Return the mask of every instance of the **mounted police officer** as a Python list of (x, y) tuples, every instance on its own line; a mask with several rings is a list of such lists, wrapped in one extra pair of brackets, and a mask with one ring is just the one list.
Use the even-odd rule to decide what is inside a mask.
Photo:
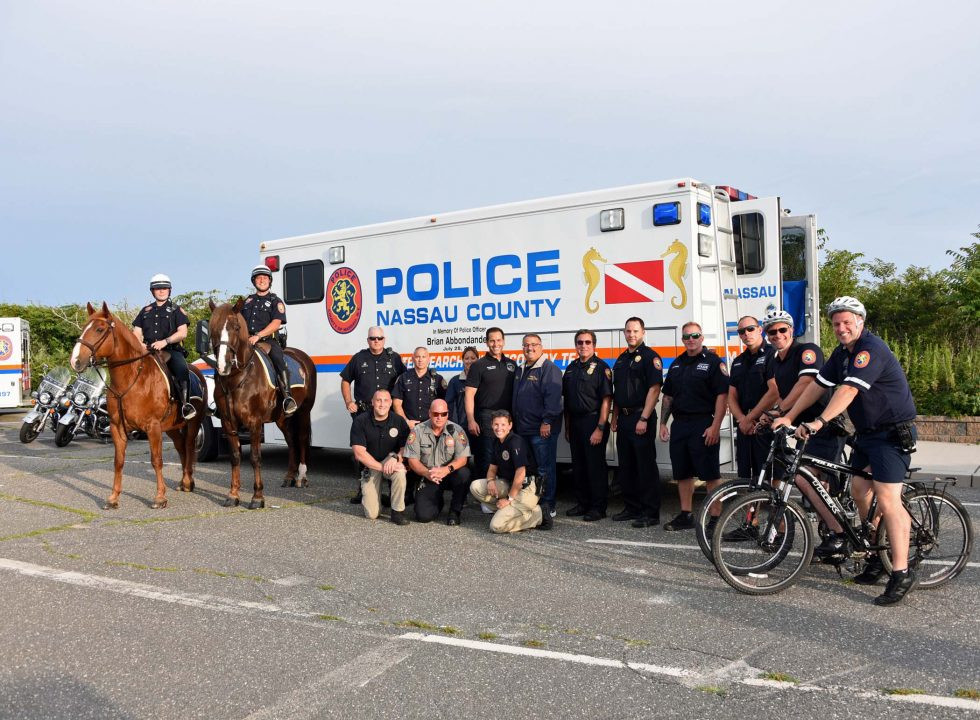
[(154, 302), (142, 308), (132, 322), (134, 333), (150, 350), (169, 352), (168, 367), (180, 390), (180, 398), (182, 402), (181, 412), (184, 419), (189, 420), (196, 416), (196, 409), (189, 403), (188, 388), (188, 369), (182, 342), (187, 334), (189, 320), (183, 310), (171, 301), (172, 284), (170, 278), (163, 274), (156, 274), (151, 278), (150, 287)]
[(269, 356), (275, 368), (277, 385), (283, 396), (283, 414), (289, 416), (296, 412), (298, 406), (290, 394), (288, 374), (282, 350), (277, 339), (273, 337), (280, 327), (286, 323), (285, 306), (281, 299), (270, 291), (272, 280), (272, 272), (264, 265), (257, 265), (251, 272), (251, 281), (257, 292), (247, 297), (242, 310), (242, 314), (248, 326), (249, 342), (252, 346), (267, 338), (272, 339), (267, 343)]

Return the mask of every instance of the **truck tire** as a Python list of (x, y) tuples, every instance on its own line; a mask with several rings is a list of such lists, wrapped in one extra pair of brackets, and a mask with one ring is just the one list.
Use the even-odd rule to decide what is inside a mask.
[(210, 418), (207, 416), (201, 424), (196, 440), (197, 458), (198, 462), (210, 462), (216, 460), (218, 456), (220, 447), (220, 432), (214, 427)]

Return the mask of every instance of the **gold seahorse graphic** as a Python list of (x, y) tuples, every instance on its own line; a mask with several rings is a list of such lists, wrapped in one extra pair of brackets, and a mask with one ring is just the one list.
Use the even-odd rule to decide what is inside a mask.
[(676, 309), (681, 309), (685, 307), (687, 303), (687, 293), (686, 288), (683, 282), (683, 277), (686, 270), (688, 251), (686, 247), (676, 238), (661, 256), (663, 258), (676, 253), (675, 257), (670, 261), (668, 271), (669, 276), (679, 289), (681, 294), (679, 305), (676, 296), (671, 299), (671, 305)]
[(582, 262), (585, 280), (588, 287), (585, 298), (585, 309), (590, 314), (596, 313), (600, 307), (598, 302), (590, 304), (591, 296), (598, 286), (600, 281), (600, 273), (598, 264), (608, 262), (605, 258), (601, 256), (595, 248), (590, 248), (583, 257)]

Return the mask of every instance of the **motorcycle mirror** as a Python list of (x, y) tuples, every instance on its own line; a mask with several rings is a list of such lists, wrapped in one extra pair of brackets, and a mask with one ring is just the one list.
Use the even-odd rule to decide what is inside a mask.
[(204, 356), (211, 352), (209, 329), (209, 320), (198, 320), (196, 328), (195, 348), (199, 355)]

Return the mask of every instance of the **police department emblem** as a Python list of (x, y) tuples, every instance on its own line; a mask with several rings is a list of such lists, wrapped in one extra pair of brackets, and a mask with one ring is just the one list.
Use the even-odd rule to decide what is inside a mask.
[(855, 357), (854, 362), (854, 366), (857, 368), (864, 368), (869, 364), (870, 360), (870, 355), (868, 351), (862, 351)]
[(803, 354), (801, 359), (803, 363), (807, 365), (813, 365), (816, 361), (816, 353), (812, 350), (806, 350)]
[(721, 363), (720, 362), (719, 367), (722, 373), (727, 376), (729, 375), (729, 371), (727, 366), (725, 363)]
[(503, 451), (502, 452), (502, 457), (504, 461), (508, 461), (510, 459), (510, 455), (509, 451), (505, 450)]
[(341, 267), (334, 271), (327, 282), (325, 303), (328, 320), (331, 327), (336, 333), (347, 334), (355, 329), (361, 316), (362, 304), (362, 290), (360, 281), (356, 273), (351, 268)]
[(507, 363), (506, 367), (507, 367), (508, 372), (515, 372), (516, 368), (516, 366), (512, 363)]
[(14, 345), (11, 339), (6, 336), (0, 335), (0, 361), (6, 361), (13, 355)]
[(392, 439), (393, 438), (397, 437), (398, 433), (398, 429), (393, 427), (389, 429), (389, 435)]
[(661, 359), (657, 356), (656, 355), (653, 359), (653, 364), (656, 369), (661, 370), (662, 370), (662, 363)]

